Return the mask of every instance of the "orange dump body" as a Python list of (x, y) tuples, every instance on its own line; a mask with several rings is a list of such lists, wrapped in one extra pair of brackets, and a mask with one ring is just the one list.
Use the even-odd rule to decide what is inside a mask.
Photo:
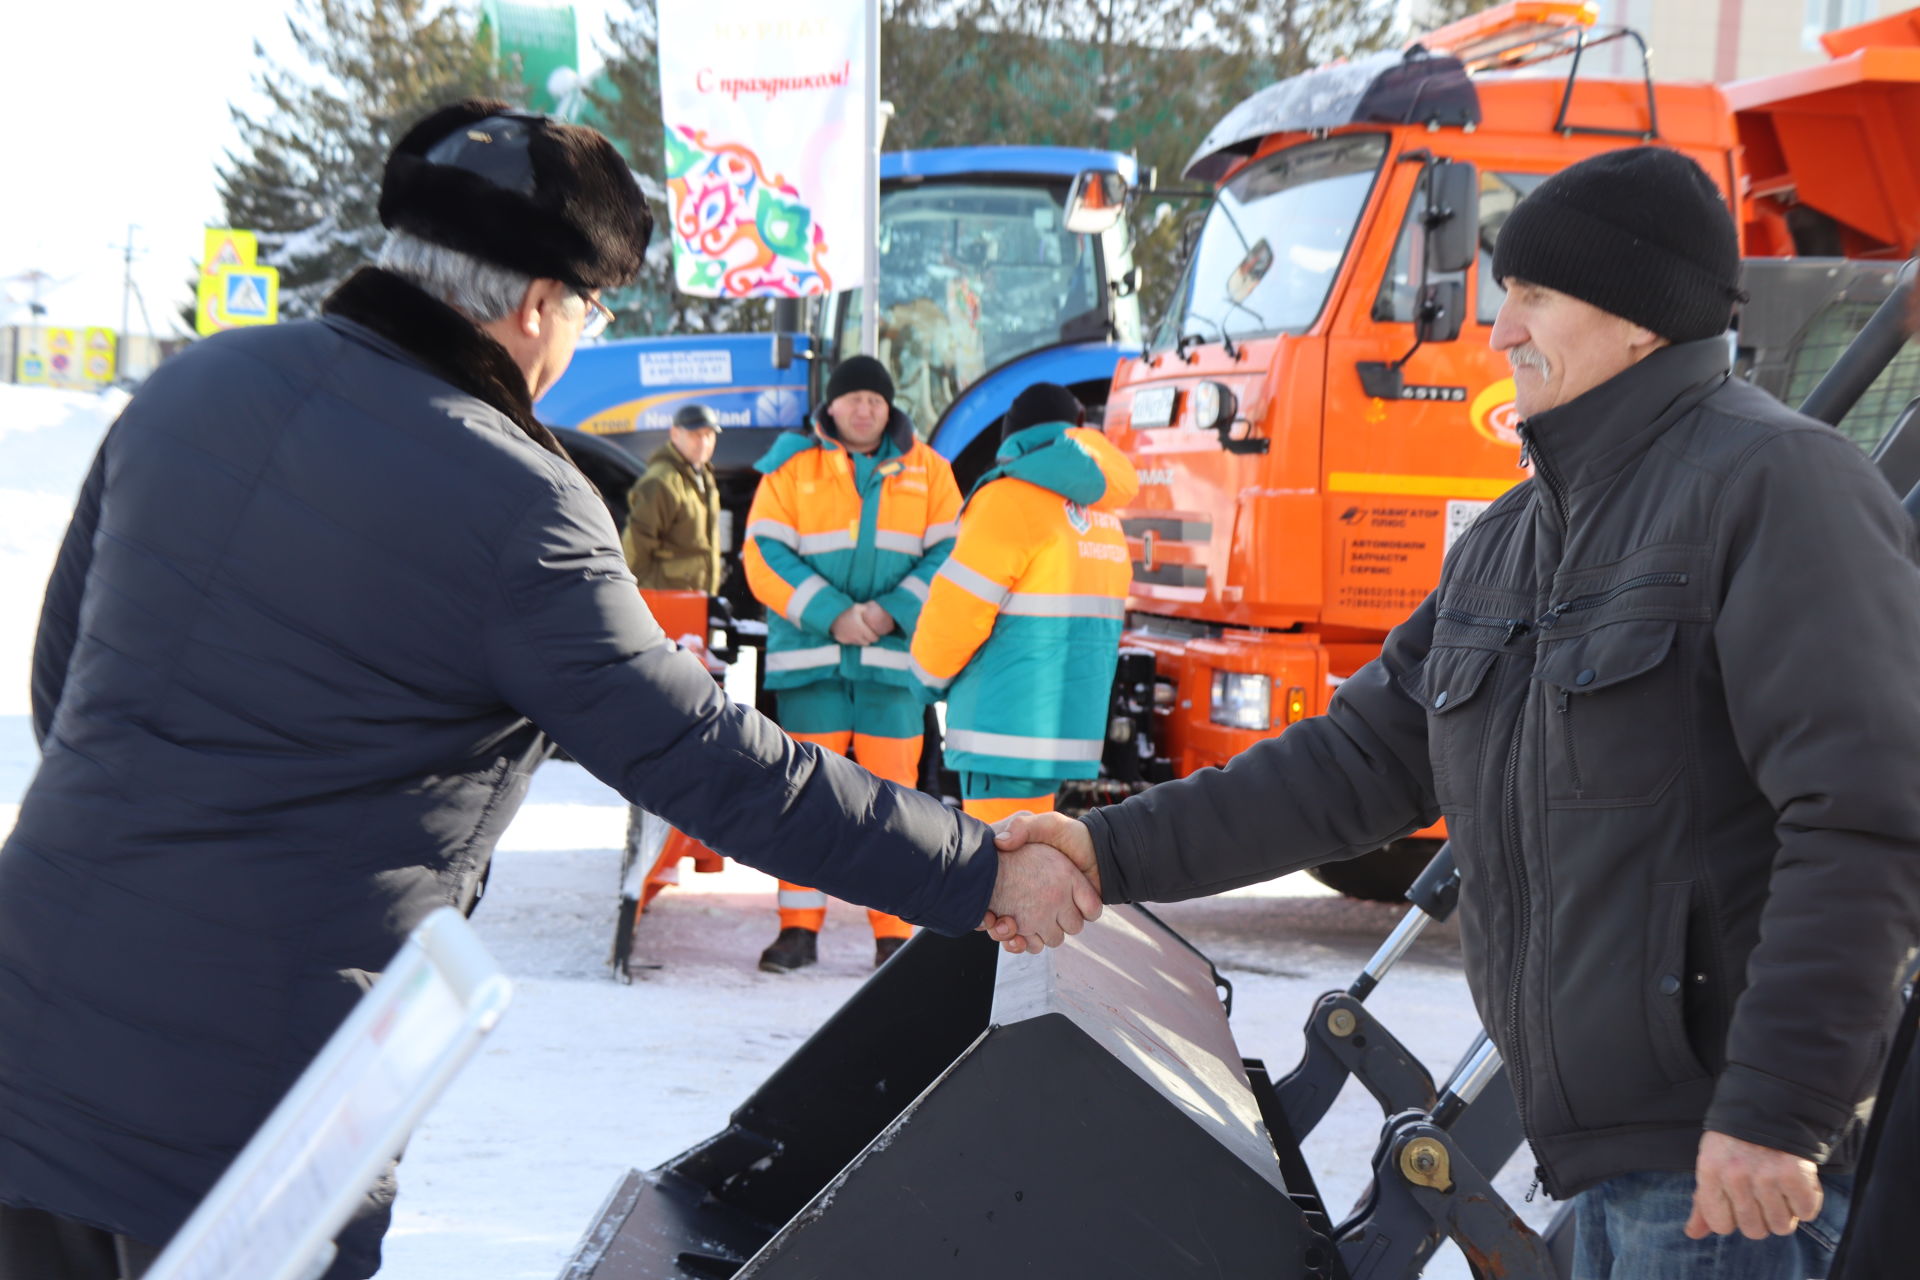
[(1736, 119), (1750, 184), (1746, 215), (1750, 255), (1784, 256), (1793, 252), (1786, 212), (1799, 204), (1831, 217), (1840, 231), (1840, 251), (1847, 257), (1905, 259), (1920, 241), (1920, 9), (1914, 9), (1822, 37), (1832, 61), (1810, 68), (1730, 85), (1725, 92)]

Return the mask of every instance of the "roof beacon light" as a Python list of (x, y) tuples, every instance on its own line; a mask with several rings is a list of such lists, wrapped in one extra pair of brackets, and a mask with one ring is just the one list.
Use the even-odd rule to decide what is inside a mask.
[(1458, 58), (1470, 74), (1515, 67), (1563, 53), (1568, 43), (1593, 27), (1599, 16), (1599, 6), (1591, 0), (1513, 0), (1443, 27), (1409, 42)]

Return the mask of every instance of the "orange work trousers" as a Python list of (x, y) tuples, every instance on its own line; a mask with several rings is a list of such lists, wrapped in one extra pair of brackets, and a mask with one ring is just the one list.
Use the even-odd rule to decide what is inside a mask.
[[(793, 738), (851, 758), (881, 778), (909, 788), (916, 787), (923, 740), (920, 736), (905, 738), (883, 737), (848, 730), (810, 733), (788, 731)], [(778, 896), (780, 928), (798, 927), (818, 932), (823, 926), (828, 898), (825, 893), (781, 879)], [(914, 926), (888, 913), (869, 909), (868, 916), (875, 938), (906, 938), (911, 936)]]
[(1006, 798), (997, 797), (964, 799), (962, 806), (964, 812), (987, 823), (993, 823), (1023, 810), (1038, 814), (1053, 811), (1055, 807), (1055, 792), (1049, 792), (1042, 795)]

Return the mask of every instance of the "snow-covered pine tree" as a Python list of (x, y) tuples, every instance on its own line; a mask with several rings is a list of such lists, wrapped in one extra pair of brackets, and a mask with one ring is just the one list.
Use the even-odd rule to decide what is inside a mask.
[(278, 66), (255, 44), (264, 66), (254, 82), (265, 111), (232, 110), (242, 143), (218, 168), (226, 225), (258, 232), (261, 264), (279, 268), (281, 319), (315, 317), (328, 293), (376, 252), (382, 236), (376, 206), (384, 159), (398, 135), (429, 110), (464, 96), (484, 95), (519, 101), (525, 94), (508, 69), (499, 68), (476, 40), (469, 18), (446, 0), (299, 0), (288, 21), (298, 61)]

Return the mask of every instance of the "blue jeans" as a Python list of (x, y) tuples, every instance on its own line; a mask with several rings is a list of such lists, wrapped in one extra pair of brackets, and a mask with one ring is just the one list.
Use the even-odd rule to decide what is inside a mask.
[(1817, 1218), (1802, 1224), (1794, 1234), (1752, 1241), (1737, 1233), (1691, 1241), (1683, 1232), (1691, 1213), (1695, 1179), (1693, 1173), (1647, 1172), (1617, 1176), (1581, 1193), (1574, 1198), (1575, 1229), (1574, 1280), (1824, 1280), (1845, 1223), (1852, 1185), (1851, 1176), (1822, 1176), (1823, 1202)]

